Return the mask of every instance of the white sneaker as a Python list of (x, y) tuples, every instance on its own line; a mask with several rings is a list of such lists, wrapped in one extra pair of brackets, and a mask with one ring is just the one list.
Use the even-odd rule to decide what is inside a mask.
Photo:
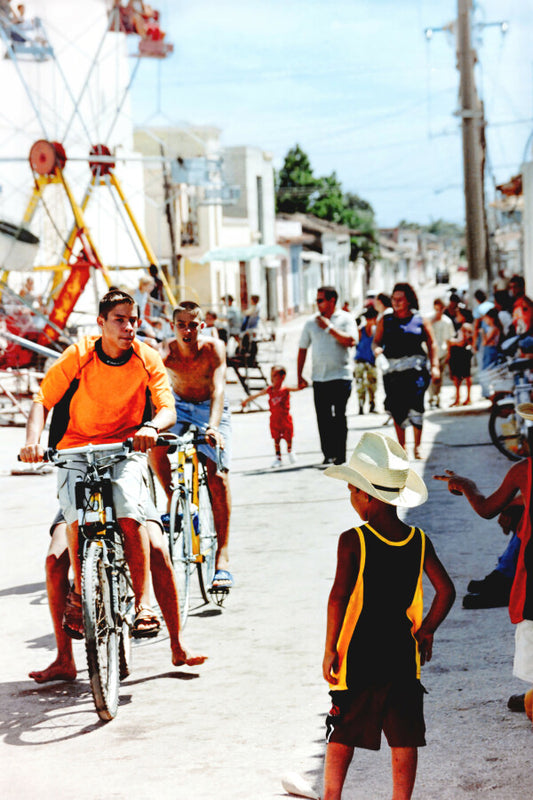
[(293, 464), (296, 463), (296, 459), (297, 460), (294, 454), (295, 453), (290, 452), (289, 454), (288, 452), (288, 457), (289, 463)]
[(270, 464), (271, 469), (278, 469), (282, 467), (282, 463), (281, 458), (277, 458), (277, 456), (272, 463)]

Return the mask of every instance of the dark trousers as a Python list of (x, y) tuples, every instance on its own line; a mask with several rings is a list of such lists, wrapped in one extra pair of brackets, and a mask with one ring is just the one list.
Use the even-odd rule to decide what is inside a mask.
[(352, 382), (348, 380), (335, 380), (324, 382), (313, 382), (314, 401), (322, 451), (325, 459), (335, 459), (339, 464), (346, 461), (347, 424), (346, 417), (346, 406), (351, 393)]

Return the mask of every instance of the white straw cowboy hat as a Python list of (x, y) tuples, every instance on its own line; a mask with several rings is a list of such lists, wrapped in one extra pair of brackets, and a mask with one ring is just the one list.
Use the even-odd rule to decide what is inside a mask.
[(342, 465), (328, 467), (324, 474), (330, 477), (345, 481), (372, 496), (388, 504), (405, 507), (413, 507), (421, 504), (427, 500), (427, 489), (422, 479), (414, 470), (410, 469), (406, 452), (395, 440), (381, 434), (366, 432), (361, 437), (348, 463)]
[(523, 403), (516, 406), (517, 411), (524, 419), (533, 421), (533, 403)]

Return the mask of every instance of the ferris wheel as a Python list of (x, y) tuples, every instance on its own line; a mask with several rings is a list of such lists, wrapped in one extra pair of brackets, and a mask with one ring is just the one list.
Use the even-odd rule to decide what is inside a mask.
[[(134, 160), (130, 89), (143, 59), (165, 59), (173, 50), (161, 26), (160, 13), (140, 0), (84, 0), (82, 15), (79, 5), (61, 0), (35, 0), (19, 13), (0, 0), (0, 41), (5, 53), (0, 65), (3, 100), (0, 113), (0, 289), (1, 295), (0, 336), (13, 334), (43, 345), (69, 341), (67, 326), (74, 309), (94, 308), (94, 300), (104, 286), (117, 282), (117, 267), (141, 267), (158, 262), (138, 223), (144, 212), (142, 162)], [(0, 358), (0, 368), (34, 362), (34, 352), (9, 339)], [(39, 303), (31, 291), (20, 291), (21, 271), (31, 271), (30, 281), (39, 285)], [(173, 299), (164, 279), (168, 297)]]

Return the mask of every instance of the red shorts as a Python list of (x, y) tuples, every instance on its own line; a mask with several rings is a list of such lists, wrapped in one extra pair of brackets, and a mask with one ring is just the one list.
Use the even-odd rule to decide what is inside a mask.
[(291, 415), (281, 418), (277, 418), (271, 415), (270, 424), (270, 430), (272, 438), (276, 441), (283, 439), (288, 442), (292, 441), (293, 435), (293, 423)]

